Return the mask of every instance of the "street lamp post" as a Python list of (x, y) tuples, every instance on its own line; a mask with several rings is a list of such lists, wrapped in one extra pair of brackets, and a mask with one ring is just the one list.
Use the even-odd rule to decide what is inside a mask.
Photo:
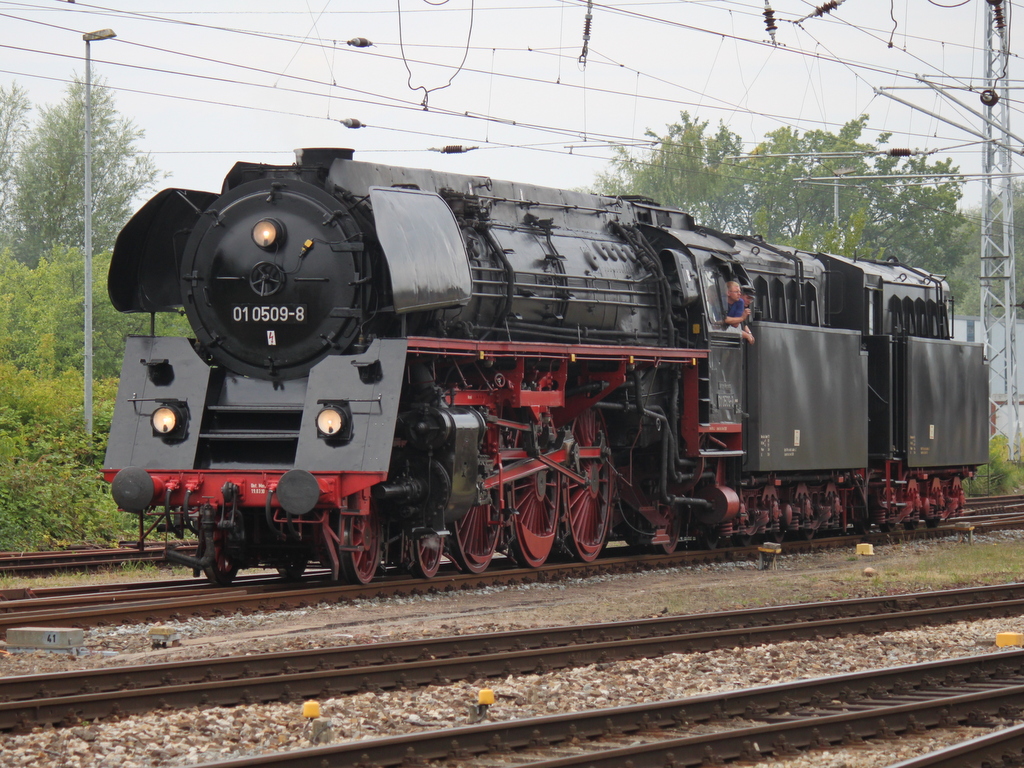
[(834, 215), (834, 222), (837, 227), (839, 223), (839, 182), (841, 177), (853, 173), (855, 169), (847, 167), (842, 167), (832, 170), (834, 178), (834, 199), (833, 203)]
[(117, 34), (111, 29), (103, 29), (83, 34), (85, 45), (85, 146), (84, 171), (84, 315), (84, 404), (86, 431), (91, 435), (93, 431), (93, 339), (92, 260), (92, 214), (93, 210), (92, 187), (92, 145), (91, 86), (91, 42), (114, 38)]

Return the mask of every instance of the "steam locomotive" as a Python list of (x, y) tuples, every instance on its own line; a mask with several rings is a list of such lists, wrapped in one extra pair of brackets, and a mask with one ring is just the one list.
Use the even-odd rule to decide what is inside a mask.
[[(196, 338), (138, 336), (128, 338), (104, 470), (119, 508), (139, 516), (140, 539), (162, 530), (199, 537), (195, 555), (171, 549), (168, 558), (225, 585), (240, 568), (267, 567), (293, 578), (317, 562), (339, 579), (367, 583), (388, 567), (432, 577), (446, 558), (465, 571), (482, 572), (498, 553), (531, 568), (557, 556), (593, 561), (611, 540), (668, 553), (688, 541), (711, 547), (725, 537), (740, 541), (937, 524), (963, 509), (962, 481), (987, 459), (987, 373), (982, 346), (951, 341), (951, 299), (944, 279), (911, 266), (806, 252), (699, 227), (689, 215), (647, 199), (603, 196), (469, 176), (354, 161), (350, 149), (306, 149), (288, 166), (236, 163), (219, 193), (164, 189), (134, 215), (117, 238), (107, 286), (112, 303), (126, 313), (185, 312)], [(752, 345), (726, 322), (725, 282), (738, 281), (755, 295)]]

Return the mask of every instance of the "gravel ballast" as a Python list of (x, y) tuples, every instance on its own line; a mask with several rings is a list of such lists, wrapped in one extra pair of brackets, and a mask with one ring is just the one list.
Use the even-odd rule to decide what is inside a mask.
[[(96, 666), (118, 665), (435, 636), (505, 631), (528, 627), (639, 618), (660, 613), (671, 603), (674, 613), (706, 609), (709, 601), (723, 609), (738, 607), (762, 590), (778, 603), (800, 601), (790, 590), (797, 575), (817, 583), (802, 600), (826, 599), (829, 591), (872, 593), (870, 585), (852, 580), (867, 563), (840, 553), (783, 558), (780, 571), (759, 572), (743, 563), (412, 598), (377, 600), (284, 612), (169, 623), (184, 638), (182, 647), (152, 651), (146, 625), (88, 630), (85, 643), (94, 653), (78, 658), (41, 653), (0, 655), (0, 674), (12, 675)], [(1003, 618), (816, 642), (799, 641), (597, 665), (545, 674), (462, 682), (441, 686), (361, 694), (320, 701), (323, 716), (331, 719), (336, 740), (358, 740), (466, 725), (480, 687), (492, 688), (498, 698), (488, 714), (492, 720), (518, 719), (595, 708), (619, 706), (982, 653), (999, 653), (993, 642), (998, 631), (1021, 631), (1023, 620)], [(0, 733), (2, 765), (41, 768), (151, 768), (188, 765), (313, 746), (300, 702), (152, 713), (67, 728), (36, 728), (26, 733)], [(983, 733), (980, 729), (931, 732), (900, 741), (787, 759), (788, 767), (863, 768), (881, 766)], [(870, 565), (878, 569), (955, 544), (935, 542), (877, 549)], [(1012, 532), (991, 540), (1013, 540), (1019, 536)]]

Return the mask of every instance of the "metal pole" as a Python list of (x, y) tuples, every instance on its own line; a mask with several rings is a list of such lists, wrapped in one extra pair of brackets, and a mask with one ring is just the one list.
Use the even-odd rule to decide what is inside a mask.
[(93, 380), (92, 316), (93, 312), (92, 287), (92, 208), (91, 147), (91, 73), (90, 38), (85, 36), (85, 109), (84, 216), (85, 220), (84, 227), (84, 400), (85, 422), (87, 434), (91, 435), (93, 431)]
[(85, 42), (85, 131), (84, 184), (84, 401), (85, 423), (87, 434), (91, 435), (93, 431), (93, 308), (92, 285), (92, 220), (93, 208), (92, 185), (92, 128), (91, 105), (91, 52), (90, 45), (92, 41), (109, 39), (116, 36), (112, 29), (104, 29), (82, 35)]

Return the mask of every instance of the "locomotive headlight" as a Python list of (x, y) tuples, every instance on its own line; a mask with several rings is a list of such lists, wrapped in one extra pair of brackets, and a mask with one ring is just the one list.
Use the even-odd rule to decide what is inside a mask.
[(274, 248), (282, 243), (284, 239), (284, 228), (281, 223), (273, 219), (261, 219), (253, 228), (252, 233), (252, 237), (256, 245), (265, 250), (269, 250)]
[(151, 417), (151, 424), (154, 436), (174, 440), (183, 439), (186, 435), (188, 423), (188, 411), (187, 404), (179, 401), (168, 401), (160, 404), (154, 411)]
[(344, 401), (331, 402), (321, 401), (322, 408), (316, 418), (316, 425), (318, 437), (328, 442), (342, 443), (350, 441), (352, 434), (352, 416), (349, 404)]

